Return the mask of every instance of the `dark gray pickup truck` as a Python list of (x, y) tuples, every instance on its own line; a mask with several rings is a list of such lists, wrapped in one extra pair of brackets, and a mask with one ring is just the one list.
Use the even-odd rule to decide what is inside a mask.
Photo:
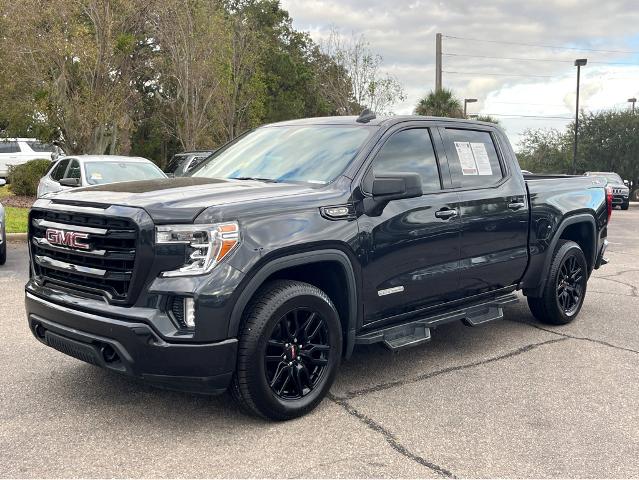
[(359, 117), (312, 118), (264, 126), (248, 132), (217, 151), (186, 177), (96, 186), (68, 191), (36, 202), (30, 214), (31, 277), (26, 287), (26, 308), (29, 326), (38, 341), (76, 358), (165, 387), (216, 394), (229, 388), (246, 410), (273, 419), (289, 419), (314, 409), (329, 390), (342, 360), (348, 358), (356, 345), (379, 342), (394, 350), (421, 344), (430, 338), (432, 326), (459, 320), (470, 326), (501, 318), (503, 306), (517, 300), (515, 291), (522, 290), (534, 315), (541, 321), (560, 324), (572, 321), (582, 308), (589, 274), (603, 264), (612, 198), (599, 177), (523, 177), (506, 135), (492, 123), (422, 117), (377, 118), (365, 113)]

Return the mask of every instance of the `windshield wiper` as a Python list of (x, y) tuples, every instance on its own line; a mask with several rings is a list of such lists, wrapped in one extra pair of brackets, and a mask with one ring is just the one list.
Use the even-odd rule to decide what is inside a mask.
[(251, 180), (264, 182), (271, 183), (279, 183), (278, 180), (268, 178), (252, 177), (229, 177), (230, 179), (241, 180)]

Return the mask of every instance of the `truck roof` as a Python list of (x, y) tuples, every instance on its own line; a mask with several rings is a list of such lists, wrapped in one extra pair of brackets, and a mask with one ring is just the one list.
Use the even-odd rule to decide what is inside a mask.
[(446, 122), (465, 123), (477, 125), (498, 126), (493, 123), (468, 119), (444, 117), (438, 117), (415, 115), (392, 115), (388, 116), (380, 115), (366, 123), (357, 123), (358, 116), (339, 116), (317, 117), (288, 120), (265, 125), (266, 126), (303, 125), (370, 125), (375, 126), (386, 125), (409, 121), (437, 121)]

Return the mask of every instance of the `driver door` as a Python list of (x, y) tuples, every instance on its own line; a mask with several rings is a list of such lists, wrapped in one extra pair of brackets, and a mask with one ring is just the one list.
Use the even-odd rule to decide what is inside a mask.
[[(458, 298), (459, 294), (460, 220), (458, 209), (458, 194), (446, 190), (451, 185), (445, 156), (438, 158), (434, 144), (442, 144), (437, 129), (424, 128), (421, 124), (398, 128), (390, 133), (375, 156), (364, 178), (377, 173), (419, 173), (422, 179), (423, 196), (419, 197), (390, 201), (379, 216), (361, 215), (358, 220), (360, 231), (366, 240), (364, 248), (366, 253), (362, 268), (364, 301), (364, 324), (380, 324), (389, 323)], [(371, 183), (364, 180), (363, 185)]]

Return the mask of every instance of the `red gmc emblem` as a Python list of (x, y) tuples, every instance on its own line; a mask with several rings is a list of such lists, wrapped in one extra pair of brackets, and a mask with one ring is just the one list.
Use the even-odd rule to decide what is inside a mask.
[(83, 242), (82, 240), (88, 239), (88, 234), (84, 233), (60, 230), (56, 229), (46, 229), (46, 239), (51, 244), (86, 250), (90, 249), (89, 244)]

